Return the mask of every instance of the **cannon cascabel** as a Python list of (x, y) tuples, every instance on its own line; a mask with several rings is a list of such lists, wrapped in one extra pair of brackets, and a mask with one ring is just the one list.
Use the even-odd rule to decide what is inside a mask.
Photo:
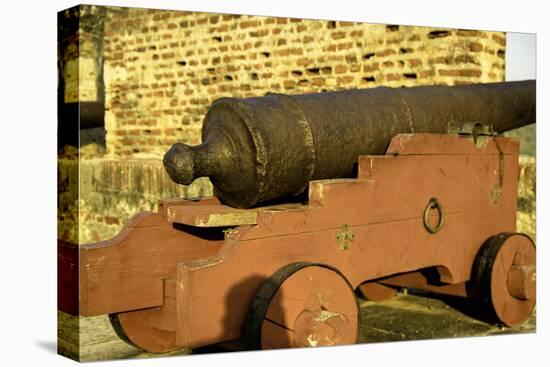
[(306, 189), (310, 180), (353, 177), (358, 155), (383, 154), (391, 138), (397, 133), (446, 133), (460, 128), (464, 123), (477, 122), (492, 126), (495, 131), (502, 132), (535, 122), (535, 80), (516, 82), (509, 82), (454, 86), (426, 86), (406, 88), (378, 88), (297, 95), (271, 94), (261, 97), (239, 99), (235, 98), (224, 98), (214, 101), (203, 122), (202, 144), (192, 147), (179, 143), (174, 144), (164, 156), (164, 165), (171, 178), (177, 183), (188, 185), (196, 178), (208, 176), (213, 184), (215, 195), (225, 204), (240, 208), (248, 208), (273, 199), (300, 194)]

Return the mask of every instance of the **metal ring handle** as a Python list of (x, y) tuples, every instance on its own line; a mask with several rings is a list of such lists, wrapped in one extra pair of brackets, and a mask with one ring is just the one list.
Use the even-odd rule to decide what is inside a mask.
[[(433, 234), (438, 232), (442, 227), (444, 223), (444, 214), (443, 209), (436, 197), (432, 197), (429, 201), (424, 211), (423, 220), (424, 226), (428, 232)], [(431, 209), (436, 209), (439, 214), (439, 221), (436, 227), (431, 227), (428, 221), (429, 217), (429, 213)]]

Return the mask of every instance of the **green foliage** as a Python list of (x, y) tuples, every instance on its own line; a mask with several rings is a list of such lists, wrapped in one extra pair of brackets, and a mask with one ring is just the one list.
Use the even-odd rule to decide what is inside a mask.
[(518, 138), (520, 141), (520, 154), (536, 157), (536, 124), (532, 124), (516, 129), (512, 130), (503, 134), (506, 135), (504, 136)]

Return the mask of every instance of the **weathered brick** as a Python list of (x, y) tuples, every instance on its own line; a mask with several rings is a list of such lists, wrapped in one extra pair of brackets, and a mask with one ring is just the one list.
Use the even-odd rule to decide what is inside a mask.
[(313, 62), (313, 60), (309, 58), (305, 57), (301, 58), (296, 61), (296, 65), (302, 66), (306, 66)]
[(351, 49), (353, 47), (353, 43), (351, 42), (347, 42), (343, 43), (339, 43), (337, 48), (340, 52), (340, 50), (344, 50)]
[(469, 63), (479, 65), (479, 63), (477, 59), (474, 55), (468, 54), (462, 54), (464, 55), (459, 55), (454, 58), (454, 62), (457, 63)]
[(243, 21), (239, 23), (239, 27), (242, 29), (244, 29), (252, 27), (256, 27), (260, 25), (260, 22), (257, 20), (246, 20), (248, 21)]
[(483, 45), (481, 43), (477, 42), (471, 42), (469, 45), (469, 47), (470, 51), (475, 52), (479, 52), (483, 50)]
[(468, 77), (480, 77), (482, 74), (481, 70), (477, 69), (456, 69), (448, 70), (442, 69), (438, 71), (441, 76)]
[(334, 69), (335, 73), (337, 74), (341, 74), (347, 72), (348, 68), (346, 65), (336, 65)]
[(456, 35), (458, 36), (465, 37), (479, 37), (479, 36), (481, 32), (480, 32), (476, 30), (464, 30), (460, 29), (456, 31)]
[(379, 63), (377, 62), (375, 63), (363, 65), (363, 71), (366, 72), (371, 72), (379, 70)]
[(332, 32), (331, 37), (332, 39), (337, 40), (342, 39), (346, 37), (346, 33), (342, 31)]
[(411, 59), (407, 60), (409, 67), (414, 68), (418, 66), (422, 65), (422, 60), (420, 59)]
[(284, 80), (283, 83), (283, 87), (286, 89), (291, 89), (295, 87), (296, 83), (295, 81), (291, 80)]
[(321, 77), (317, 77), (312, 79), (312, 84), (316, 86), (323, 86), (325, 83), (325, 79)]
[(378, 57), (383, 57), (396, 54), (397, 52), (393, 49), (386, 49), (384, 50), (376, 53), (377, 58)]
[(399, 80), (401, 79), (401, 75), (396, 73), (388, 73), (390, 74), (386, 74), (386, 80), (390, 81), (394, 81)]
[(348, 75), (344, 76), (338, 77), (337, 78), (336, 80), (338, 84), (348, 84), (350, 83), (355, 79), (354, 76)]
[(446, 57), (435, 57), (437, 58), (432, 58), (427, 61), (431, 64), (447, 64), (451, 63), (452, 60), (450, 58)]
[(421, 79), (422, 78), (434, 77), (435, 75), (435, 74), (434, 70), (423, 70), (418, 73), (418, 75)]

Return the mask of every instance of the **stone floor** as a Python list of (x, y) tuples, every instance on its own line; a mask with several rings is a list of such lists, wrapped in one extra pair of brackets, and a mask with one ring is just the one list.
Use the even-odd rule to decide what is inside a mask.
[[(475, 311), (467, 300), (460, 298), (421, 293), (417, 291), (413, 294), (404, 290), (391, 300), (376, 303), (359, 298), (361, 313), (360, 343), (370, 343), (394, 341), (493, 335), (498, 334), (535, 332), (536, 322), (535, 312), (527, 323), (519, 327), (512, 329), (495, 326), (479, 321)], [(131, 346), (120, 340), (116, 335), (106, 316), (77, 318), (58, 312), (58, 318), (60, 327), (58, 343), (59, 352), (70, 357), (76, 357), (75, 341), (78, 340), (78, 323), (80, 322), (81, 361), (95, 361), (108, 359), (161, 357), (166, 356), (205, 353), (228, 352), (221, 347), (209, 347), (196, 350), (183, 349), (175, 352), (164, 354), (156, 354), (146, 353)]]

